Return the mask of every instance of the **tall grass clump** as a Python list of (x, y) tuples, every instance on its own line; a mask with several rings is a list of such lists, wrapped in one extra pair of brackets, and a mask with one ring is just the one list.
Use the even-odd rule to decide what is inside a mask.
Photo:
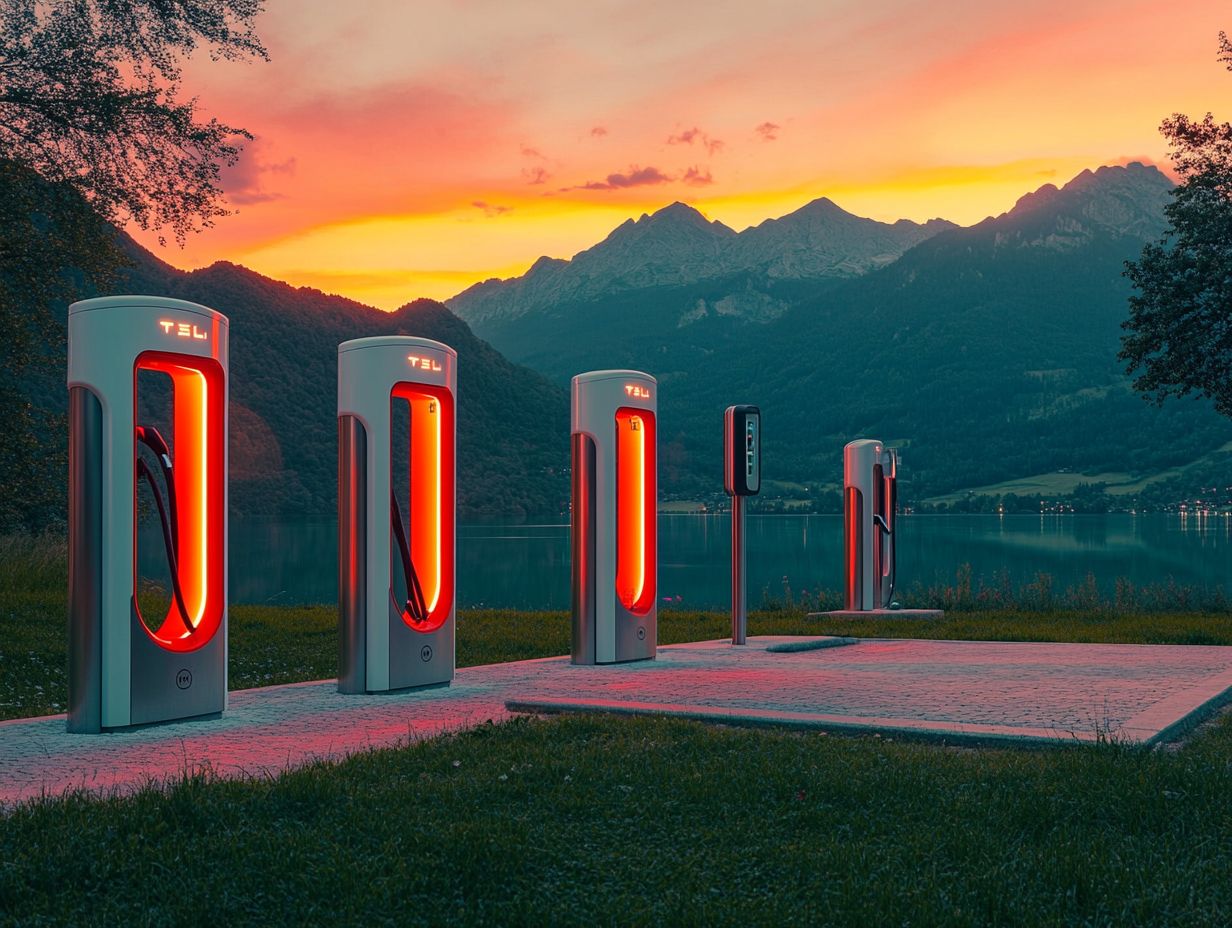
[[(953, 582), (927, 584), (917, 581), (908, 589), (896, 593), (895, 599), (904, 608), (941, 609), (951, 612), (1002, 610), (1020, 612), (1165, 613), (1203, 612), (1216, 613), (1232, 611), (1232, 605), (1222, 585), (1211, 588), (1180, 584), (1171, 576), (1161, 583), (1138, 585), (1123, 577), (1115, 578), (1107, 594), (1091, 571), (1078, 583), (1059, 589), (1054, 577), (1048, 572), (1037, 572), (1031, 580), (1014, 586), (1007, 571), (999, 570), (987, 578), (975, 575), (969, 562), (957, 566)], [(842, 609), (844, 597), (840, 591), (814, 584), (795, 593), (789, 577), (783, 577), (776, 591), (768, 585), (762, 589), (761, 608), (766, 611), (792, 611), (820, 612)]]
[(41, 593), (51, 590), (63, 591), (67, 577), (67, 548), (64, 536), (49, 535), (0, 535), (0, 596)]

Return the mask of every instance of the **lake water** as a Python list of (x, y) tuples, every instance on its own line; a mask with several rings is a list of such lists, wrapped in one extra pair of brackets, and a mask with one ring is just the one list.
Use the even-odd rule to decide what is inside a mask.
[[(1093, 573), (1107, 591), (1119, 576), (1140, 584), (1175, 582), (1201, 588), (1232, 587), (1232, 516), (1110, 514), (1089, 516), (1029, 515), (912, 515), (899, 518), (899, 585), (952, 583), (959, 564), (969, 563), (976, 577), (1007, 571), (1014, 586), (1031, 581), (1037, 572), (1051, 573), (1058, 592)], [(569, 609), (570, 553), (568, 525), (460, 525), (458, 595), (460, 606)], [(336, 526), (332, 520), (308, 521), (231, 521), (230, 599), (238, 603), (336, 603)], [(842, 521), (840, 516), (779, 516), (748, 516), (748, 591), (750, 607), (761, 603), (764, 589), (780, 596), (784, 576), (795, 591), (819, 587), (841, 590)], [(660, 515), (659, 593), (684, 607), (721, 609), (729, 606), (730, 521), (726, 515)], [(143, 572), (158, 573), (162, 553), (157, 534), (142, 539)]]

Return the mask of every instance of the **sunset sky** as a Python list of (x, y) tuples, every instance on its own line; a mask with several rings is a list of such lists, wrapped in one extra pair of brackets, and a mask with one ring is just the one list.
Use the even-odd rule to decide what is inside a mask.
[(1102, 164), (1139, 160), (1167, 164), (1158, 123), (1174, 110), (1232, 118), (1232, 77), (1216, 60), (1217, 32), (1232, 27), (1227, 0), (1189, 0), (1181, 5), (1133, 0), (932, 0), (771, 0), (727, 2), (424, 0), (270, 0), (258, 26), (273, 59), (268, 63), (215, 63), (200, 55), (186, 70), (185, 86), (209, 112), (258, 136), (223, 182), (237, 213), (179, 247), (158, 248), (149, 234), (137, 237), (177, 267), (193, 268), (226, 258), (270, 276), (392, 309), (420, 295), (443, 299), (486, 277), (520, 275), (540, 254), (567, 257), (603, 238), (617, 223), (681, 199), (739, 230), (827, 195), (851, 212), (884, 220), (942, 217), (965, 224), (1008, 209), (1022, 193)]

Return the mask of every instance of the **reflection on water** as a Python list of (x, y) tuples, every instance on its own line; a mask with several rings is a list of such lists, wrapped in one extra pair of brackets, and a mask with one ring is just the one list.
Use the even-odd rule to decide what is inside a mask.
[[(976, 578), (1006, 571), (1015, 587), (1031, 580), (1037, 572), (1052, 573), (1057, 590), (1079, 582), (1091, 571), (1107, 592), (1120, 575), (1140, 585), (1168, 581), (1199, 587), (1232, 586), (1232, 516), (1192, 513), (1137, 515), (919, 515), (899, 517), (899, 585), (952, 582), (958, 564), (971, 563)], [(488, 525), (460, 525), (458, 537), (460, 607), (569, 608), (570, 551), (567, 525)], [(337, 601), (336, 523), (324, 520), (231, 522), (230, 598), (233, 603), (331, 603)], [(840, 516), (748, 516), (747, 526), (749, 602), (755, 607), (767, 587), (777, 596), (785, 576), (794, 590), (841, 587), (842, 520)], [(729, 592), (729, 521), (726, 515), (660, 515), (659, 594), (687, 607), (727, 608)], [(157, 574), (162, 567), (161, 539), (154, 535), (142, 544), (143, 573)]]

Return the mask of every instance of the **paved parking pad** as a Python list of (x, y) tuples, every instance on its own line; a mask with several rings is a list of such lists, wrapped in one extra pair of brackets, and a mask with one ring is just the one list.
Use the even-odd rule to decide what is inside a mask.
[(666, 714), (721, 722), (889, 733), (984, 742), (1088, 742), (1106, 739), (1153, 744), (1176, 736), (1232, 696), (1232, 648), (1218, 647), (863, 639), (843, 647), (819, 648), (807, 639), (758, 638), (751, 642), (757, 651), (744, 655), (724, 644), (710, 643), (671, 649), (653, 664), (616, 668), (605, 688), (570, 686), (562, 675), (546, 679), (535, 689), (510, 698), (509, 708), (525, 712), (605, 711), (635, 714)]
[(1149, 744), (1170, 738), (1232, 695), (1232, 647), (1105, 645), (867, 639), (840, 642), (762, 637), (742, 649), (715, 641), (662, 647), (657, 660), (605, 667), (575, 667), (558, 658), (459, 669), (452, 686), (383, 696), (342, 696), (332, 680), (233, 692), (223, 717), (102, 735), (69, 735), (62, 716), (0, 722), (0, 804), (77, 788), (119, 793), (207, 768), (222, 776), (269, 776), (291, 767), (505, 719), (513, 712), (593, 711), (663, 714), (733, 723), (911, 734), (950, 739), (1055, 743), (1113, 738)]

